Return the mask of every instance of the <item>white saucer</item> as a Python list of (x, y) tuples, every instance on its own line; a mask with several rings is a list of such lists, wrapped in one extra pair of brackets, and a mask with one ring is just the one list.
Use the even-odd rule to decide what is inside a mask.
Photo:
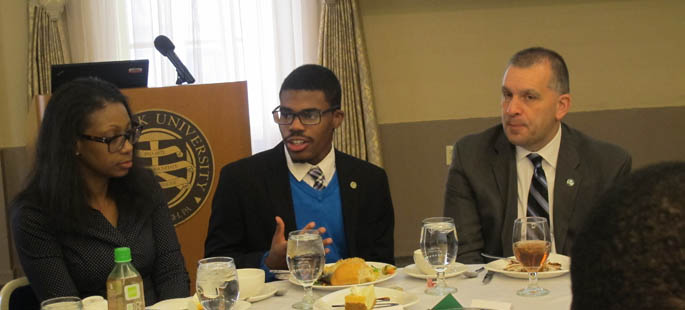
[[(414, 263), (403, 268), (402, 270), (411, 277), (423, 279), (436, 278), (438, 275), (429, 275), (424, 273), (418, 269)], [(449, 278), (457, 276), (463, 273), (468, 270), (467, 266), (460, 263), (456, 263), (449, 266), (445, 274), (445, 278)]]
[(277, 292), (277, 290), (274, 286), (267, 284), (265, 284), (261, 291), (256, 295), (243, 299), (242, 297), (241, 300), (245, 300), (252, 303), (253, 302), (257, 302), (263, 300), (272, 296)]
[[(550, 271), (542, 272), (537, 272), (537, 278), (542, 279), (556, 277), (564, 275), (570, 272), (570, 257), (561, 254), (551, 253), (548, 258), (548, 261), (560, 263), (561, 265), (561, 270)], [(524, 279), (528, 279), (528, 272), (507, 271), (503, 269), (508, 265), (508, 260), (501, 259), (499, 260), (493, 261), (485, 265), (485, 267), (487, 270), (503, 274), (510, 277)]]
[[(178, 298), (161, 301), (149, 307), (152, 308), (162, 310), (195, 310), (195, 302), (193, 301), (193, 297), (189, 297), (185, 298)], [(245, 301), (240, 300), (236, 301), (232, 310), (245, 310), (251, 308), (251, 303)]]

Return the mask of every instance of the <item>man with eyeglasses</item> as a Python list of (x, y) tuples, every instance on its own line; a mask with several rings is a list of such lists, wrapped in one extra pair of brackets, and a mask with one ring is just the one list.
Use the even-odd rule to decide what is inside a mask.
[(345, 114), (340, 108), (341, 100), (340, 84), (333, 71), (318, 65), (304, 65), (294, 70), (283, 82), (280, 92), (280, 105), (272, 111), (274, 121), (278, 124), (283, 140), (274, 148), (227, 165), (222, 170), (214, 200), (205, 247), (205, 256), (229, 256), (234, 258), (238, 268), (260, 267), (268, 271), (272, 269), (286, 269), (286, 233), (298, 229), (318, 229), (322, 235), (327, 254), (327, 263), (350, 257), (361, 257), (367, 260), (392, 263), (394, 259), (394, 213), (385, 171), (377, 166), (335, 150), (333, 144), (334, 130), (340, 126)]

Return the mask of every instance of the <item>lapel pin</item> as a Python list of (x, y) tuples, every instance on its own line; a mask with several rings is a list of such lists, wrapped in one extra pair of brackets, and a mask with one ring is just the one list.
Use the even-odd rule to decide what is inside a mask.
[(570, 178), (566, 180), (566, 184), (570, 187), (572, 187), (576, 184), (575, 183), (574, 179)]
[(357, 188), (357, 183), (355, 181), (351, 181), (350, 184), (350, 188), (355, 189)]

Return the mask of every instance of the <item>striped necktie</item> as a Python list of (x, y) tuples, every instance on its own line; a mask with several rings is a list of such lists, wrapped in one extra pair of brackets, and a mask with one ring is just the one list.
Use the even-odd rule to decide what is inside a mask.
[(534, 166), (534, 173), (531, 182), (527, 206), (527, 216), (543, 217), (549, 222), (549, 214), (548, 191), (546, 176), (541, 164), (542, 158), (538, 153), (529, 153), (527, 156)]
[(317, 190), (322, 190), (325, 186), (324, 187), (325, 180), (325, 176), (324, 176), (322, 171), (319, 167), (315, 166), (309, 170), (308, 175), (312, 177), (313, 180), (314, 178), (314, 183), (312, 187)]

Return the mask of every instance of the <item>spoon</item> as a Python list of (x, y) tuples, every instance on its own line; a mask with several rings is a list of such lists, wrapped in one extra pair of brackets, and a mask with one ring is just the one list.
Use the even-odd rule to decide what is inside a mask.
[(474, 278), (478, 276), (478, 274), (484, 270), (484, 267), (480, 267), (474, 271), (466, 271), (463, 273), (462, 274), (467, 278)]

